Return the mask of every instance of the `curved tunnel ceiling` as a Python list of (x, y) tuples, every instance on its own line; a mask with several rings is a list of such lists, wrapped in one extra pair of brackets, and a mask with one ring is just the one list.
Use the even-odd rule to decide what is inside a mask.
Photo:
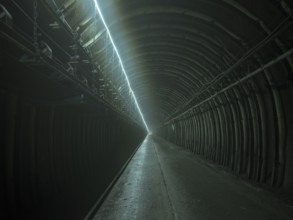
[[(202, 89), (239, 61), (237, 68), (233, 68), (222, 83), (224, 85), (229, 85), (250, 71), (256, 69), (265, 63), (275, 58), (275, 53), (281, 54), (292, 47), (292, 26), (288, 29), (288, 18), (292, 12), (290, 8), (292, 3), (281, 0), (186, 0), (182, 1), (152, 0), (114, 0), (110, 1), (99, 1), (100, 6), (120, 54), (131, 83), (147, 122), (151, 128), (155, 128), (174, 116), (194, 101), (197, 93), (201, 99), (209, 96), (213, 90), (218, 91), (217, 87), (212, 85), (206, 90)], [(106, 34), (105, 29), (92, 17), (92, 13), (84, 13), (81, 17), (72, 17), (72, 23), (79, 24), (79, 32), (83, 39), (84, 46), (92, 49), (100, 64), (108, 72), (112, 72), (120, 66), (109, 65), (104, 53), (111, 53), (111, 44), (105, 44)], [(281, 24), (287, 27), (274, 38), (269, 39), (270, 44), (266, 45), (265, 38), (274, 34), (273, 30), (282, 28)], [(289, 72), (292, 67), (292, 58), (287, 58), (281, 63)], [(90, 7), (84, 2), (74, 8)], [(92, 29), (98, 25), (98, 31), (93, 33)], [(87, 12), (94, 10), (86, 8)], [(257, 45), (256, 50), (251, 50)], [(207, 92), (201, 94), (202, 90)]]
[[(122, 48), (121, 53), (138, 97), (148, 121), (161, 123), (180, 106), (192, 98), (199, 88), (211, 80), (234, 63), (250, 49), (268, 35), (268, 30), (273, 30), (280, 22), (286, 18), (286, 14), (279, 1), (258, 1), (256, 5), (254, 1), (183, 1), (179, 2), (171, 1), (116, 1), (111, 5), (105, 5), (103, 9), (106, 14), (113, 14), (106, 17), (118, 48)], [(266, 47), (263, 53), (271, 54), (270, 49)], [(160, 88), (164, 88), (165, 93), (160, 92)], [(238, 68), (237, 75), (242, 74)], [(243, 68), (248, 65), (245, 62)], [(158, 108), (152, 108), (155, 104)]]
[[(120, 55), (131, 84), (130, 88), (107, 30), (95, 8), (94, 0), (38, 0), (37, 8), (32, 7), (37, 1), (24, 1), (6, 0), (7, 11), (12, 12), (13, 28), (9, 19), (4, 24), (2, 16), (0, 36), (3, 53), (0, 97), (5, 108), (0, 108), (3, 134), (2, 146), (5, 183), (0, 189), (8, 205), (6, 211), (24, 216), (22, 210), (30, 215), (36, 207), (36, 219), (43, 219), (43, 207), (49, 214), (57, 214), (63, 219), (73, 219), (61, 217), (68, 212), (76, 219), (81, 219), (100, 196), (98, 203), (104, 199), (104, 191), (120, 169), (146, 135), (135, 99), (139, 102), (140, 108), (153, 134), (187, 150), (208, 162), (229, 170), (240, 179), (248, 180), (264, 188), (290, 196), (293, 191), (293, 26), (293, 0), (97, 0)], [(68, 207), (60, 213), (60, 203), (69, 200)], [(30, 15), (39, 15), (32, 26)]]

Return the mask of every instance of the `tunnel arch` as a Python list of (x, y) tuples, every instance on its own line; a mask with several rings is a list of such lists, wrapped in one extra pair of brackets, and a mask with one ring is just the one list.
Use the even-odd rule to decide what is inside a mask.
[[(87, 205), (102, 195), (119, 170), (132, 154), (147, 133), (142, 125), (143, 119), (148, 122), (153, 136), (162, 138), (190, 151), (197, 158), (204, 159), (254, 185), (278, 192), (293, 194), (293, 106), (292, 102), (293, 66), (293, 3), (289, 0), (117, 0), (99, 1), (106, 25), (96, 10), (94, 0), (30, 0), (24, 1), (2, 0), (12, 15), (13, 26), (7, 14), (0, 18), (0, 39), (4, 54), (0, 64), (1, 69), (0, 98), (5, 107), (0, 109), (1, 121), (0, 125), (7, 137), (1, 138), (0, 161), (8, 172), (0, 175), (6, 180), (1, 186), (12, 211), (17, 210), (27, 210), (53, 198), (52, 203), (60, 198), (64, 198), (75, 207), (80, 205), (83, 213), (87, 207), (78, 199), (69, 201), (72, 195), (76, 198), (85, 198)], [(61, 189), (66, 189), (63, 197), (56, 192)], [(73, 179), (77, 186), (67, 187)], [(114, 39), (111, 43), (109, 31)], [(83, 183), (83, 178), (90, 181)], [(39, 7), (34, 8), (36, 1)]]

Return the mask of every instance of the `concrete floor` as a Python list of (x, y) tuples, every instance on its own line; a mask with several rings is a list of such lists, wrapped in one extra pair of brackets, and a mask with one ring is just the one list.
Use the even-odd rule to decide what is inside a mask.
[(207, 163), (188, 152), (176, 146), (156, 137), (148, 136), (143, 143), (112, 190), (95, 216), (93, 220), (104, 219), (130, 220), (134, 219), (143, 220), (165, 219), (202, 220), (278, 220), (293, 219), (293, 208), (275, 197), (270, 193), (250, 185), (244, 182), (216, 167), (210, 167)]

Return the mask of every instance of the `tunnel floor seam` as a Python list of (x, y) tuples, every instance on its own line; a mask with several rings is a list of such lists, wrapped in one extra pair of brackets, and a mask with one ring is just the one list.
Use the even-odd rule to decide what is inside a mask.
[(154, 147), (156, 155), (160, 169), (160, 171), (164, 185), (165, 186), (168, 199), (168, 201), (172, 210), (172, 216), (174, 220), (178, 219), (176, 217), (176, 216), (174, 208), (172, 202), (168, 188), (165, 176), (163, 172), (159, 156), (157, 150), (156, 145), (153, 141), (152, 144), (153, 148)]

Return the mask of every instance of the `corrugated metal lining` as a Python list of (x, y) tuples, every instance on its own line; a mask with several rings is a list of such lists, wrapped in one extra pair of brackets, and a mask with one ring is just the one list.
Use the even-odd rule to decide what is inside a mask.
[[(292, 53), (293, 44), (292, 13), (292, 2), (288, 0), (259, 0), (255, 1), (239, 0), (186, 0), (182, 1), (152, 0), (119, 0), (101, 2), (101, 7), (123, 61), (139, 103), (153, 132), (211, 161), (229, 169), (236, 174), (270, 187), (281, 188), (286, 192), (293, 192), (293, 156)], [(94, 113), (92, 107), (83, 105), (67, 106), (40, 105), (6, 92), (1, 94), (1, 100), (8, 105), (7, 109), (1, 109), (2, 121), (1, 125), (6, 132), (5, 142), (9, 147), (5, 148), (5, 174), (8, 199), (17, 206), (30, 206), (48, 198), (50, 192), (63, 188), (65, 193), (74, 192), (84, 194), (87, 202), (94, 199), (83, 190), (102, 190), (104, 186), (95, 188), (95, 184), (107, 184), (107, 179), (116, 172), (121, 161), (125, 159), (141, 138), (139, 130), (134, 130), (136, 126), (125, 122), (111, 111), (111, 117), (104, 112)], [(103, 90), (102, 95), (108, 94), (107, 102), (111, 102), (119, 92), (122, 103), (131, 105), (126, 88), (104, 28), (96, 14), (91, 0), (42, 0), (42, 6), (47, 5), (54, 16), (50, 17), (54, 25), (67, 32), (66, 37), (48, 28), (49, 37), (43, 31), (41, 37), (47, 40), (51, 35), (63, 46), (52, 46), (62, 65), (72, 58), (72, 50), (64, 47), (72, 46), (73, 42), (78, 43), (83, 58), (90, 56), (89, 65), (77, 76), (87, 80), (96, 87), (85, 86), (92, 91)], [(21, 17), (12, 13), (15, 17), (14, 28), (19, 27), (30, 43), (31, 27), (27, 22), (23, 25)], [(38, 23), (44, 25), (46, 19), (40, 13)], [(73, 179), (75, 184), (72, 189), (64, 189)], [(110, 106), (120, 110), (126, 106), (116, 104)], [(95, 179), (95, 174), (102, 179), (102, 183)], [(132, 117), (131, 109), (125, 112)], [(104, 169), (105, 164), (109, 165), (109, 170)], [(106, 91), (109, 84), (114, 85)], [(79, 177), (84, 175), (85, 182)], [(95, 83), (100, 80), (105, 83)]]
[[(280, 187), (284, 181), (285, 167), (292, 173), (292, 168), (284, 165), (286, 164), (286, 150), (290, 145), (290, 141), (285, 147), (286, 137), (285, 126), (290, 126), (286, 121), (284, 117), (277, 114), (277, 111), (283, 110), (280, 101), (280, 96), (273, 96), (271, 88), (266, 87), (265, 83), (259, 83), (265, 80), (258, 82), (252, 82), (246, 83), (232, 90), (227, 92), (197, 108), (184, 117), (173, 122), (160, 131), (160, 134), (167, 139), (175, 143), (188, 149), (196, 154), (202, 155), (204, 158), (230, 169), (237, 174), (255, 181), (268, 184), (275, 187)], [(291, 179), (289, 175), (287, 179)]]
[[(203, 89), (212, 82), (226, 73), (221, 86), (214, 85), (201, 96), (208, 96), (214, 91), (218, 91), (219, 87), (231, 84), (248, 73), (289, 50), (293, 42), (287, 40), (291, 30), (290, 5), (283, 1), (260, 1), (256, 2), (227, 0), (220, 1), (204, 0), (190, 1), (143, 1), (125, 0), (123, 1), (109, 1), (100, 3), (108, 25), (121, 54), (132, 85), (148, 121), (154, 128), (176, 116), (178, 112), (182, 111), (181, 106), (191, 105), (190, 101), (199, 102), (193, 98)], [(105, 76), (109, 77), (116, 87), (125, 90), (118, 65), (115, 65), (115, 58), (104, 28), (99, 19), (95, 14), (94, 8), (74, 6), (70, 9), (63, 11), (64, 18), (68, 19), (73, 30), (77, 30), (82, 45), (89, 50), (98, 64)], [(292, 68), (292, 58), (288, 56), (280, 68), (287, 68), (286, 72)], [(67, 1), (53, 1), (60, 7), (66, 5)], [(80, 9), (73, 20), (70, 16), (76, 8)], [(78, 4), (93, 5), (93, 1), (88, 0)], [(170, 94), (177, 94), (171, 97), (159, 91), (166, 91)], [(44, 2), (50, 3), (56, 12), (56, 7), (49, 0)], [(87, 24), (85, 28), (78, 28), (83, 23)], [(236, 63), (238, 68), (230, 69)], [(151, 103), (155, 103), (156, 107), (152, 108)], [(229, 76), (226, 74), (229, 69)]]
[[(288, 1), (200, 1), (126, 1), (104, 4), (104, 12), (112, 15), (113, 7), (118, 8), (119, 19), (112, 16), (106, 17), (117, 42), (123, 50), (126, 66), (130, 73), (130, 78), (135, 84), (135, 90), (150, 121), (157, 121), (153, 125), (162, 136), (203, 156), (249, 179), (275, 187), (283, 187), (292, 191), (292, 171), (290, 159), (292, 155), (291, 149), (292, 141), (288, 135), (291, 130), (292, 110), (291, 104), (292, 94), (292, 51), (293, 41), (289, 39), (292, 34), (292, 15)], [(148, 106), (151, 99), (156, 106)], [(126, 28), (121, 32), (121, 26)]]
[[(251, 34), (252, 30), (245, 24), (245, 20), (254, 20), (261, 30), (265, 32), (270, 38), (266, 37), (266, 45), (264, 40), (259, 42), (257, 51), (241, 57), (232, 55), (233, 60), (228, 62), (227, 66), (234, 64), (220, 74), (215, 76), (201, 87), (187, 103), (177, 108), (158, 131), (163, 137), (200, 155), (211, 161), (228, 168), (237, 174), (260, 183), (269, 185), (273, 187), (281, 187), (292, 192), (292, 173), (291, 162), (292, 153), (291, 149), (292, 141), (290, 134), (292, 130), (292, 103), (287, 101), (292, 99), (292, 55), (291, 51), (292, 41), (282, 41), (288, 34), (292, 34), (292, 17), (287, 17), (288, 12), (283, 10), (281, 6), (275, 9), (284, 17), (282, 21), (275, 24), (274, 30), (269, 30), (265, 23), (274, 21), (278, 17), (271, 17), (272, 21), (264, 21), (249, 11), (249, 4), (245, 5), (242, 1), (224, 1), (243, 16), (241, 27)], [(248, 49), (247, 39), (243, 40), (236, 39), (243, 48)], [(271, 66), (265, 64), (272, 64), (283, 51), (283, 60)], [(263, 11), (270, 10), (269, 2), (263, 3)], [(245, 78), (251, 73), (260, 74), (251, 78)], [(273, 4), (278, 5), (277, 0)], [(260, 71), (255, 71), (260, 67)]]
[[(110, 89), (104, 88), (111, 82), (105, 81), (96, 65), (92, 61), (85, 50), (76, 43), (76, 37), (71, 28), (77, 22), (81, 21), (80, 30), (87, 24), (87, 19), (75, 18), (74, 13), (78, 16), (90, 7), (81, 1), (68, 1), (58, 6), (57, 15), (52, 14), (41, 1), (32, 1), (20, 2), (4, 0), (3, 4), (13, 18), (12, 27), (0, 18), (0, 39), (1, 43), (0, 64), (0, 98), (1, 102), (0, 115), (0, 127), (1, 131), (0, 142), (0, 201), (2, 205), (0, 213), (0, 219), (83, 219), (109, 186), (124, 164), (128, 160), (147, 133), (140, 127), (139, 122), (133, 120), (135, 114), (131, 115), (122, 107), (132, 103), (118, 103)], [(51, 51), (50, 56), (43, 52), (42, 40), (46, 42)], [(107, 93), (102, 97), (99, 90), (103, 88)], [(62, 17), (62, 13), (69, 13), (66, 21)], [(37, 28), (37, 50), (35, 39), (35, 28)], [(33, 23), (36, 17), (37, 24)]]
[(4, 175), (1, 179), (1, 193), (5, 211), (1, 213), (12, 219), (22, 217), (30, 219), (83, 219), (108, 186), (123, 165), (144, 137), (144, 131), (130, 123), (117, 117), (111, 113), (100, 110), (90, 104), (68, 104), (60, 105), (35, 103), (28, 97), (22, 95), (5, 93), (0, 93), (2, 104), (6, 108), (1, 108), (1, 129), (4, 135), (1, 139), (1, 161)]
[[(118, 47), (121, 51), (127, 69), (142, 107), (147, 116), (147, 120), (154, 122), (152, 127), (156, 127), (174, 117), (180, 112), (182, 107), (191, 100), (195, 103), (199, 101), (192, 98), (201, 90), (228, 70), (234, 63), (239, 63), (238, 67), (233, 69), (223, 80), (220, 85), (213, 86), (201, 96), (206, 97), (223, 87), (238, 80), (249, 72), (263, 65), (267, 62), (275, 58), (280, 54), (290, 49), (292, 42), (286, 40), (291, 30), (288, 14), (288, 10), (283, 9), (279, 1), (266, 2), (262, 1), (256, 3), (244, 1), (204, 1), (200, 0), (194, 1), (139, 1), (127, 0), (103, 3), (103, 10)], [(289, 55), (280, 68), (287, 68), (284, 73), (285, 79), (289, 73), (292, 61)], [(241, 60), (251, 49), (262, 43), (262, 47), (247, 56), (246, 60)], [(274, 31), (280, 24), (284, 30), (276, 35)], [(268, 36), (273, 36), (266, 44), (262, 41)], [(149, 105), (151, 99), (156, 105), (155, 109)], [(97, 38), (101, 39), (104, 32), (100, 30)], [(168, 94), (178, 94), (173, 96), (168, 95), (159, 91), (168, 91)]]

